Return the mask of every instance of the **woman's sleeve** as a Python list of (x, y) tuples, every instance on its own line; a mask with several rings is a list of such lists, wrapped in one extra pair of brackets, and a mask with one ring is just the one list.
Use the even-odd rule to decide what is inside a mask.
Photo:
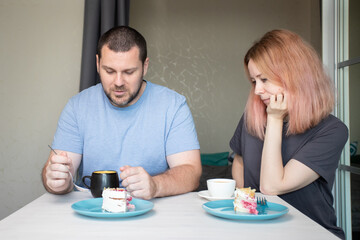
[(338, 166), (339, 161), (342, 150), (348, 138), (348, 130), (345, 124), (343, 124), (340, 120), (327, 126), (316, 133), (292, 158), (301, 162), (311, 168), (321, 176), (328, 182), (332, 179), (331, 175), (333, 175), (335, 171)]
[(241, 156), (242, 156), (241, 145), (241, 138), (244, 121), (243, 119), (244, 117), (243, 115), (240, 120), (232, 138), (230, 141), (230, 148), (237, 154)]

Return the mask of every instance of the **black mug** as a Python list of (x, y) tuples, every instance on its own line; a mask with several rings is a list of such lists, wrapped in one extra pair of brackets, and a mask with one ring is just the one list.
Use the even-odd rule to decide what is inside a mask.
[[(94, 171), (91, 176), (83, 176), (82, 181), (86, 187), (90, 189), (91, 193), (94, 198), (102, 197), (102, 193), (104, 188), (118, 188), (119, 186), (119, 180), (118, 173), (114, 170), (101, 170), (97, 171)], [(85, 179), (86, 179), (89, 178), (90, 180), (90, 186), (89, 186), (85, 183)]]

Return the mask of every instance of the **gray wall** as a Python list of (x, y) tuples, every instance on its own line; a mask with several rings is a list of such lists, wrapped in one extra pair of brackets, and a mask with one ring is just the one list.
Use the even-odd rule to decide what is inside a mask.
[(49, 152), (47, 145), (51, 143), (56, 128), (57, 120), (63, 107), (71, 96), (77, 93), (79, 84), (83, 22), (84, 1), (62, 0), (0, 0), (0, 107), (1, 111), (0, 130), (0, 220), (44, 193), (40, 176), (42, 167), (47, 159)]
[[(130, 24), (144, 34), (149, 44), (150, 68), (146, 79), (169, 87), (185, 95), (193, 113), (199, 137), (202, 152), (229, 151), (228, 143), (243, 111), (249, 87), (242, 68), (242, 57), (253, 41), (269, 30), (276, 28), (287, 28), (296, 32), (315, 45), (317, 49), (321, 49), (319, 6), (317, 1), (305, 0), (259, 0), (249, 1), (227, 0), (131, 0)], [(79, 84), (84, 0), (79, 0), (0, 0), (0, 107), (1, 111), (0, 126), (0, 220), (44, 193), (40, 177), (42, 167), (49, 153), (47, 145), (51, 143), (59, 115), (67, 100), (77, 92)]]
[(321, 49), (320, 12), (318, 1), (305, 0), (258, 0), (254, 1), (224, 0), (184, 0), (180, 1), (164, 0), (131, 0), (130, 25), (136, 28), (146, 36), (149, 46), (150, 65), (147, 80), (167, 86), (178, 91), (186, 96), (194, 117), (202, 152), (210, 152), (229, 151), (229, 142), (244, 109), (250, 85), (245, 78), (242, 63), (243, 57), (251, 44), (266, 32), (275, 28), (285, 28), (295, 31), (314, 45), (317, 49)]

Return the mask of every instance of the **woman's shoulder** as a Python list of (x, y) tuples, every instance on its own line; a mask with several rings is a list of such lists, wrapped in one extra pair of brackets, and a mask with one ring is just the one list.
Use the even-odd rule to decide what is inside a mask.
[(346, 141), (348, 137), (348, 127), (338, 118), (331, 114), (328, 116), (319, 123), (316, 127), (319, 132), (326, 134), (330, 136), (336, 137), (337, 140), (341, 140), (342, 138), (345, 142)]
[(348, 129), (346, 125), (338, 118), (331, 114), (329, 115), (319, 123), (322, 125), (326, 127), (326, 126), (333, 127), (338, 127), (344, 129)]

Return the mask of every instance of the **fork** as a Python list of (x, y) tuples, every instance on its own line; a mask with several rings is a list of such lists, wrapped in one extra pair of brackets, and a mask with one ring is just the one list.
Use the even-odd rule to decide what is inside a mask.
[(258, 214), (266, 214), (266, 211), (265, 211), (268, 207), (266, 198), (264, 197), (257, 197), (257, 203), (258, 207), (257, 205)]
[(257, 204), (261, 206), (267, 206), (267, 201), (265, 197), (257, 197)]

